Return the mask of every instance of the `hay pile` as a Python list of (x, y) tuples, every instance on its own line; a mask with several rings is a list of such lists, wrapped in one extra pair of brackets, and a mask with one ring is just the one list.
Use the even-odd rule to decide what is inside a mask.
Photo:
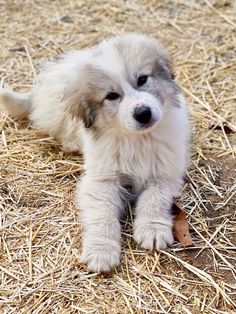
[(0, 0), (0, 77), (4, 83), (22, 92), (31, 86), (43, 60), (53, 58), (63, 51), (92, 45), (104, 37), (129, 31), (143, 31), (158, 36), (166, 45), (173, 56), (177, 77), (188, 101), (193, 121), (193, 144), (191, 165), (181, 202), (188, 214), (195, 247), (182, 250), (177, 243), (167, 251), (151, 253), (141, 249), (133, 242), (130, 216), (124, 222), (122, 264), (108, 277), (87, 273), (85, 267), (79, 263), (81, 229), (73, 200), (73, 193), (77, 177), (82, 169), (82, 160), (80, 156), (63, 153), (56, 142), (31, 127), (27, 121), (22, 123), (16, 122), (2, 112), (0, 122), (0, 313), (206, 313), (236, 313), (236, 212), (235, 208), (236, 188), (236, 96), (235, 92), (236, 70), (236, 6), (234, 0), (203, 0), (199, 1), (179, 0), (136, 0), (132, 1), (74, 0), (37, 1), (23, 0)]

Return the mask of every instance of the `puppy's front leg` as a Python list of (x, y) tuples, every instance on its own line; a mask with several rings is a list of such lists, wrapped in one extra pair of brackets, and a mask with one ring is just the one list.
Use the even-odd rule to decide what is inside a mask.
[(95, 272), (108, 272), (114, 267), (119, 265), (120, 261), (121, 243), (121, 233), (119, 220), (122, 207), (122, 201), (119, 192), (120, 188), (118, 184), (110, 179), (97, 179), (86, 174), (79, 185), (78, 192), (78, 205), (80, 210), (83, 227), (83, 246), (81, 258), (82, 262), (86, 263), (89, 269)]
[(172, 203), (173, 199), (173, 195), (169, 189), (154, 185), (149, 187), (141, 194), (137, 203), (136, 212), (135, 211), (136, 216), (134, 222), (134, 240), (142, 246), (143, 248), (151, 250), (156, 249), (156, 250), (165, 249), (169, 245), (173, 244), (174, 240), (172, 232), (173, 218), (170, 210)]

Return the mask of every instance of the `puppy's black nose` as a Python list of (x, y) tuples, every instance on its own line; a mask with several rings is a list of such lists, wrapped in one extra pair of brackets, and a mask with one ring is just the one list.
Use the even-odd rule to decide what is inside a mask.
[(151, 109), (149, 107), (145, 106), (141, 106), (136, 108), (135, 107), (134, 114), (134, 119), (140, 123), (145, 124), (149, 123), (151, 119), (152, 113), (151, 114)]

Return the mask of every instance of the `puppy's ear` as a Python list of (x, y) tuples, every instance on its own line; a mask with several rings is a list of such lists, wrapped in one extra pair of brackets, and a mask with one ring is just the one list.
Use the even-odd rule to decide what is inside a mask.
[(175, 74), (173, 66), (172, 59), (170, 55), (162, 44), (158, 41), (157, 40), (156, 45), (157, 49), (159, 53), (158, 56), (156, 64), (157, 68), (160, 72), (160, 73), (163, 77), (164, 78), (168, 80), (174, 80), (175, 78)]
[(68, 114), (72, 115), (72, 117), (76, 118), (83, 122), (84, 126), (87, 128), (89, 128), (93, 126), (95, 120), (96, 110), (95, 106), (93, 106), (93, 102), (87, 97), (85, 92), (83, 92), (82, 88), (77, 88), (72, 86), (65, 88), (63, 100), (65, 104), (65, 109)]
[(175, 73), (173, 65), (171, 61), (169, 61), (167, 65), (168, 67), (169, 73), (172, 80), (174, 80), (176, 76)]
[(173, 80), (175, 79), (175, 75), (172, 62), (171, 61), (168, 55), (165, 56), (159, 60), (158, 61), (160, 62), (157, 62), (157, 68), (159, 72), (160, 75), (164, 78), (168, 80)]
[(80, 107), (78, 111), (77, 112), (77, 116), (80, 117), (80, 118), (84, 124), (85, 128), (89, 128), (93, 126), (94, 125), (96, 113), (94, 112), (96, 111), (95, 109), (90, 102), (83, 102)]

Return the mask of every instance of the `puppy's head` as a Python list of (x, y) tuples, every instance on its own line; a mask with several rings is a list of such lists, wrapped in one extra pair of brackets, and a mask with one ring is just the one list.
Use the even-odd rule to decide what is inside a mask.
[(119, 36), (103, 42), (97, 46), (87, 50), (87, 56), (79, 65), (75, 78), (68, 88), (67, 93), (67, 98), (74, 114), (80, 117), (84, 122), (85, 127), (97, 130), (107, 128), (122, 133), (143, 132), (147, 132), (156, 126), (163, 118), (167, 110), (171, 107), (177, 105), (177, 88), (172, 75), (169, 58), (163, 46), (155, 39), (144, 35), (131, 33), (123, 36)]

